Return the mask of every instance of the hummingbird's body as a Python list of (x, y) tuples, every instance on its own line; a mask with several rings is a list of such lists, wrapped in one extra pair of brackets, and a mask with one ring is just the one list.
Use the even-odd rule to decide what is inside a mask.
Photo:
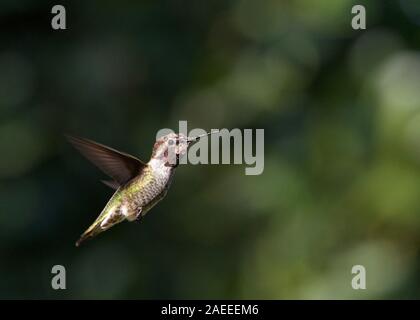
[(146, 164), (134, 157), (90, 140), (68, 136), (69, 141), (87, 158), (113, 179), (112, 181), (104, 181), (105, 184), (116, 190), (101, 213), (91, 226), (85, 231), (76, 243), (76, 247), (86, 239), (91, 238), (117, 224), (125, 220), (133, 221), (141, 218), (155, 205), (165, 197), (177, 166), (179, 158), (185, 154), (190, 143), (196, 141), (202, 136), (190, 139), (183, 135), (171, 133), (156, 141), (150, 161)]
[(165, 197), (175, 171), (174, 167), (161, 170), (152, 166), (149, 162), (142, 172), (142, 173), (135, 177), (125, 185), (117, 189), (101, 213), (95, 221), (86, 231), (77, 243), (77, 245), (88, 237), (92, 237), (101, 232), (106, 230), (115, 225), (125, 220), (133, 221), (142, 217), (156, 204)]

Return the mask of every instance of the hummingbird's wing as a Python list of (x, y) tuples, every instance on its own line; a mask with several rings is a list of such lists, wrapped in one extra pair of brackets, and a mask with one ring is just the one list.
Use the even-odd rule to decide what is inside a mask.
[(104, 184), (112, 189), (116, 190), (120, 187), (122, 186), (117, 182), (113, 180), (101, 180), (102, 184), (103, 182)]
[(134, 177), (137, 176), (146, 165), (138, 159), (130, 155), (87, 139), (71, 136), (67, 136), (67, 138), (72, 145), (78, 150), (89, 160), (105, 173), (116, 181), (120, 186), (126, 183)]

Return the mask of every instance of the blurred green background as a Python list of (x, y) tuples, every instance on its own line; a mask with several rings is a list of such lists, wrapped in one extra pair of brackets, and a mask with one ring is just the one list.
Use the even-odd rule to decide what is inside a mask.
[[(46, 1), (2, 0), (0, 10), (0, 298), (102, 299), (197, 298), (300, 299), (351, 298), (420, 298), (420, 6), (417, 0), (357, 1), (344, 0), (192, 1)], [(113, 192), (98, 181), (105, 176), (72, 149), (62, 136), (65, 132), (87, 137), (148, 160), (157, 130), (167, 127), (177, 129), (179, 120), (187, 120), (190, 128), (265, 128), (265, 172), (259, 176), (246, 176), (242, 165), (189, 165), (179, 168), (167, 197), (138, 224), (123, 223), (77, 249), (73, 243), (102, 209)], [(63, 4), (67, 10), (67, 31), (53, 31), (50, 26), (52, 5)], [(51, 290), (51, 267), (57, 263), (67, 267), (67, 290)], [(352, 5), (365, 4), (367, 12), (367, 30), (357, 31), (351, 29)], [(363, 264), (367, 271), (367, 290), (351, 289), (352, 265)]]

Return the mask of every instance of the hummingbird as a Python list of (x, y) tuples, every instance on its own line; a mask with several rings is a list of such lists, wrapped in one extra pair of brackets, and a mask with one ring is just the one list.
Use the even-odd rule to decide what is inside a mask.
[(179, 159), (186, 153), (189, 146), (198, 141), (203, 137), (218, 132), (214, 130), (205, 134), (194, 137), (188, 137), (181, 133), (177, 134), (173, 133), (168, 134), (156, 140), (150, 160), (146, 163), (131, 155), (88, 139), (66, 135), (68, 141), (85, 157), (111, 178), (111, 180), (101, 180), (104, 184), (115, 190), (113, 195), (97, 218), (81, 236), (76, 243), (77, 248), (84, 241), (94, 237), (100, 233), (123, 221), (138, 221), (154, 206), (165, 197), (170, 186), (176, 169), (179, 164)]

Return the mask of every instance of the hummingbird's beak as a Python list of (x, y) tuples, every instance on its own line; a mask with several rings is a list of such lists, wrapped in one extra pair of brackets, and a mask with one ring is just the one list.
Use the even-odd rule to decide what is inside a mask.
[(199, 141), (201, 137), (207, 136), (215, 133), (219, 133), (219, 130), (213, 130), (213, 131), (200, 135), (199, 135), (195, 137), (191, 137), (187, 138), (187, 142), (189, 146), (191, 143)]

